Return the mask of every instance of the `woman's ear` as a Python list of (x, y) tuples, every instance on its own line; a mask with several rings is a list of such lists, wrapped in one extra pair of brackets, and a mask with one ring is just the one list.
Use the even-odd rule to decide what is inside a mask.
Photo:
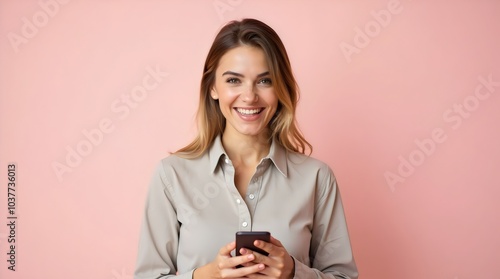
[(212, 98), (215, 100), (217, 100), (219, 98), (217, 92), (213, 87), (211, 90), (211, 94), (210, 92)]

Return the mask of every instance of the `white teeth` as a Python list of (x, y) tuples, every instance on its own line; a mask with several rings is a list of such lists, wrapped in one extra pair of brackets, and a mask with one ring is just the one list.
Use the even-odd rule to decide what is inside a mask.
[(237, 110), (239, 113), (247, 115), (256, 114), (260, 113), (261, 109), (247, 109), (237, 108)]

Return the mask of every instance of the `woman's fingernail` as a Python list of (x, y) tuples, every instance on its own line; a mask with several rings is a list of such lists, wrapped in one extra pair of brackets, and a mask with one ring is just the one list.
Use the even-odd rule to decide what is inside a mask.
[(254, 255), (252, 254), (250, 254), (246, 257), (250, 260), (253, 260), (254, 259)]

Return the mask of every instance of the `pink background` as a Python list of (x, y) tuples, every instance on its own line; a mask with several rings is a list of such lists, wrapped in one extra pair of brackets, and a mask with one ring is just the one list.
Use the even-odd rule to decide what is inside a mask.
[[(160, 159), (188, 142), (195, 132), (194, 117), (203, 62), (214, 36), (225, 21), (252, 16), (265, 21), (279, 33), (287, 48), (302, 92), (298, 114), (299, 124), (314, 147), (313, 156), (326, 161), (333, 168), (341, 187), (354, 251), (362, 278), (437, 278), (442, 279), (499, 278), (500, 220), (499, 216), (500, 118), (500, 2), (492, 0), (472, 1), (343, 1), (260, 1), (238, 0), (196, 1), (109, 1), (3, 0), (0, 4), (0, 221), (0, 278), (104, 278), (121, 279), (132, 278), (145, 193), (154, 167)], [(7, 162), (17, 162), (17, 272), (7, 270)], [(85, 155), (58, 178), (53, 164), (66, 164), (67, 150), (79, 147)], [(142, 83), (156, 67), (169, 76), (156, 76), (156, 88), (140, 93)], [(94, 135), (95, 144), (89, 145), (83, 131), (95, 132), (102, 120), (109, 125), (102, 137)], [(479, 78), (493, 80), (493, 85), (483, 86)], [(134, 97), (127, 106), (121, 95)], [(389, 173), (399, 180), (386, 181)]]

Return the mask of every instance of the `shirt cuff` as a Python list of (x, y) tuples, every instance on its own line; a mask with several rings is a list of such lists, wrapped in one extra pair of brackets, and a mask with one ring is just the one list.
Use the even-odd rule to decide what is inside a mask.
[(292, 258), (294, 261), (294, 275), (293, 279), (311, 278), (315, 278), (314, 277), (310, 277), (310, 268), (306, 265), (296, 259), (292, 256)]
[(185, 273), (173, 276), (161, 277), (160, 279), (166, 278), (165, 279), (169, 278), (176, 279), (191, 279), (193, 278), (193, 274), (195, 269), (194, 269), (190, 271)]

